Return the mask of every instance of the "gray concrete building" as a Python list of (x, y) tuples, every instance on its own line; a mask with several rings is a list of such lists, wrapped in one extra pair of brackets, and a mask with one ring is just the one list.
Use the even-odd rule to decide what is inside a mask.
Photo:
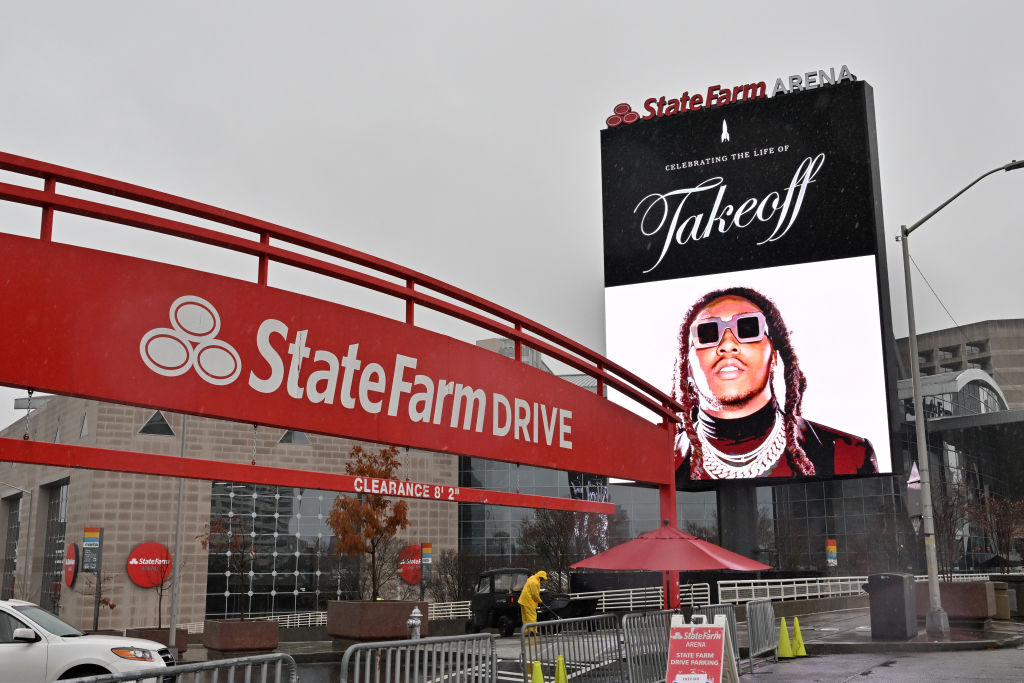
[[(1003, 319), (986, 321), (918, 334), (919, 362), (920, 371), (924, 376), (973, 369), (981, 370), (989, 374), (1002, 391), (1009, 409), (1014, 410), (1024, 409), (1024, 319)], [(899, 338), (897, 344), (903, 366), (909, 374), (909, 346), (907, 338)]]
[[(92, 625), (96, 575), (79, 573), (73, 589), (63, 583), (64, 550), (72, 543), (82, 545), (84, 528), (103, 528), (101, 592), (113, 607), (100, 607), (99, 628), (155, 626), (158, 621), (159, 590), (135, 586), (125, 572), (130, 550), (144, 542), (159, 542), (173, 551), (177, 516), (177, 479), (124, 473), (0, 462), (0, 594), (34, 601), (83, 627)], [(326, 518), (337, 494), (318, 489), (315, 473), (306, 488), (241, 485), (230, 482), (184, 480), (183, 554), (179, 559), (182, 575), (179, 623), (199, 622), (208, 617), (236, 616), (242, 608), (251, 615), (322, 610), (327, 600), (351, 596), (352, 584), (337, 556)], [(181, 454), (182, 415), (70, 397), (35, 397), (31, 414), (1, 431), (0, 436), (77, 445), (165, 455)], [(298, 469), (319, 473), (343, 473), (355, 441), (189, 416), (184, 453), (188, 457)], [(409, 499), (411, 526), (400, 534), (399, 545), (431, 542), (435, 554), (458, 547), (457, 504)], [(457, 456), (402, 449), (400, 476), (413, 481), (455, 485), (459, 477)], [(217, 522), (251, 539), (251, 552), (241, 576), (228, 576), (227, 546), (203, 542)], [(391, 581), (384, 592), (387, 597), (418, 596), (418, 588)], [(161, 623), (169, 623), (170, 591), (163, 594)]]

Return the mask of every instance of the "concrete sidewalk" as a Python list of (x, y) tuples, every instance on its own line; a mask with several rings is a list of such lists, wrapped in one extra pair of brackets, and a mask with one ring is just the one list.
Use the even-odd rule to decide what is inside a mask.
[[(796, 615), (808, 657), (775, 662), (772, 654), (758, 658), (752, 663), (757, 681), (843, 681), (854, 675), (857, 680), (902, 680), (898, 677), (889, 678), (897, 662), (901, 667), (922, 666), (917, 659), (948, 653), (951, 659), (942, 665), (945, 673), (973, 671), (977, 673), (1001, 657), (1013, 657), (1005, 663), (1009, 669), (1007, 675), (1017, 676), (1016, 659), (1020, 654), (1012, 649), (1024, 645), (1024, 621), (991, 621), (983, 628), (954, 627), (948, 638), (936, 638), (924, 633), (922, 627), (916, 637), (907, 641), (872, 640), (869, 608), (848, 609)], [(312, 639), (304, 641), (282, 641), (276, 651), (291, 655), (298, 665), (303, 683), (336, 682), (345, 644), (325, 639)], [(502, 669), (517, 670), (521, 654), (518, 632), (513, 638), (496, 638), (496, 653), (503, 662)], [(200, 645), (190, 644), (183, 660), (193, 662), (215, 658)], [(746, 655), (746, 623), (740, 622), (738, 635), (742, 653)], [(938, 674), (933, 680), (979, 680), (976, 676), (946, 678)], [(751, 662), (742, 658), (739, 669), (742, 675), (750, 672)], [(985, 680), (1024, 680), (1024, 674), (1012, 679), (996, 674)], [(985, 657), (986, 650), (1003, 650), (1007, 655)], [(787, 617), (787, 625), (792, 634), (793, 618)], [(866, 671), (874, 671), (871, 678), (863, 678)]]
[[(797, 615), (801, 634), (808, 654), (866, 653), (879, 652), (930, 652), (976, 650), (1011, 647), (1016, 647), (1024, 643), (1024, 622), (991, 620), (984, 625), (972, 626), (954, 625), (948, 637), (936, 637), (925, 633), (923, 625), (919, 627), (917, 636), (909, 640), (873, 640), (870, 625), (870, 612), (867, 607), (843, 610)], [(740, 624), (740, 645), (746, 644), (745, 624)], [(794, 623), (792, 617), (787, 619), (787, 625), (792, 633)]]

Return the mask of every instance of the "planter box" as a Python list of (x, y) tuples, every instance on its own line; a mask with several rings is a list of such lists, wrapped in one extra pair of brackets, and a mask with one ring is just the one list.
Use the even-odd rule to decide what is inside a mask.
[(1024, 615), (1024, 574), (994, 574), (989, 576), (989, 580), (1005, 582), (1008, 584), (1008, 588), (1013, 594), (1014, 600), (1012, 600), (1010, 605), (1011, 613), (1019, 616)]
[[(152, 628), (134, 628), (126, 629), (124, 636), (149, 640), (157, 642), (169, 647), (169, 627), (159, 628)], [(188, 634), (187, 630), (183, 628), (178, 628), (175, 634), (175, 645), (179, 653), (184, 653), (187, 649)]]
[(276, 650), (279, 640), (279, 626), (276, 621), (258, 620), (208, 620), (204, 622), (203, 646), (210, 650), (225, 652), (264, 652)]
[[(974, 582), (940, 582), (940, 600), (950, 622), (983, 622), (993, 618), (996, 614), (996, 606), (994, 586), (992, 582), (978, 581)], [(917, 582), (916, 587), (916, 603), (918, 620), (924, 620), (929, 608), (928, 582)]]
[(420, 632), (422, 637), (429, 636), (428, 617), (428, 603), (412, 601), (329, 601), (327, 613), (327, 632), (331, 637), (353, 640), (395, 640), (408, 638), (408, 630), (406, 623), (414, 607), (418, 607), (422, 615)]

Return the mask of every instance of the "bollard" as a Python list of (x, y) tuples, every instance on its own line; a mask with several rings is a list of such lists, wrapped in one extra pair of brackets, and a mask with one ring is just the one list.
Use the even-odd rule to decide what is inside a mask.
[(409, 633), (409, 639), (419, 639), (422, 620), (422, 614), (418, 607), (414, 607), (406, 623)]

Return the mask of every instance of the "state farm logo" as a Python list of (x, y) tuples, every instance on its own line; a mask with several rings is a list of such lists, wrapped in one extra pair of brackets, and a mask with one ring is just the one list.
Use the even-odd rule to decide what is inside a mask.
[(132, 565), (144, 566), (165, 565), (170, 565), (170, 558), (145, 558), (147, 557), (138, 558), (132, 557), (127, 564)]
[(203, 298), (187, 294), (175, 300), (170, 307), (169, 316), (171, 328), (155, 328), (145, 334), (140, 343), (140, 354), (145, 364), (156, 373), (168, 377), (180, 376), (194, 367), (199, 377), (214, 385), (228, 385), (238, 378), (241, 371), (241, 359), (233, 346), (216, 338), (221, 326), (220, 317), (215, 307)]
[(609, 128), (617, 126), (624, 123), (631, 124), (639, 120), (641, 116), (632, 110), (631, 106), (627, 103), (620, 103), (613, 108), (613, 114), (606, 119), (606, 124)]

